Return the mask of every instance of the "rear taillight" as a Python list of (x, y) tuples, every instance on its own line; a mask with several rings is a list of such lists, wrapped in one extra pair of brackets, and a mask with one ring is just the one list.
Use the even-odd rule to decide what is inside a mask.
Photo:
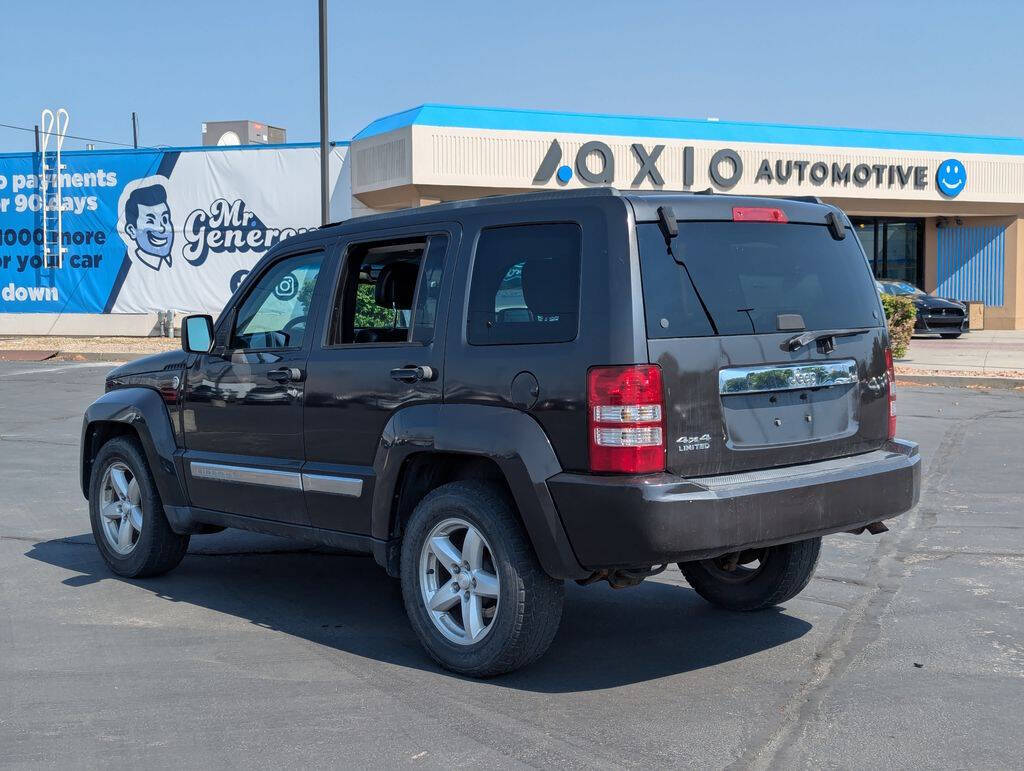
[(594, 472), (645, 473), (663, 471), (665, 467), (664, 399), (660, 367), (654, 365), (592, 367), (588, 373), (588, 392), (590, 467)]
[(770, 222), (783, 224), (788, 223), (788, 219), (785, 213), (781, 209), (772, 207), (734, 207), (732, 211), (733, 215), (733, 221), (738, 222), (748, 221), (755, 222)]
[(897, 421), (895, 400), (896, 396), (895, 389), (895, 377), (892, 353), (890, 348), (886, 348), (885, 355), (888, 383), (888, 437), (890, 440), (895, 438), (896, 434), (896, 419)]

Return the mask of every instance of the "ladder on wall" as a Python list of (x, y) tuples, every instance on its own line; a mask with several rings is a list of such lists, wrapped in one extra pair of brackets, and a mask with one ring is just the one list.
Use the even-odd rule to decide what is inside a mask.
[(42, 277), (48, 278), (52, 286), (55, 281), (55, 270), (61, 269), (66, 248), (63, 243), (63, 218), (62, 177), (65, 167), (61, 159), (61, 153), (69, 122), (68, 110), (61, 108), (55, 111), (48, 108), (41, 112), (40, 161), (40, 189), (42, 229)]

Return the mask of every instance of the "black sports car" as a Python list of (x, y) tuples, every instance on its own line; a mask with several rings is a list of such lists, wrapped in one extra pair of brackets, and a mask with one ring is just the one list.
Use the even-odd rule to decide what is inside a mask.
[(966, 306), (957, 300), (931, 296), (920, 289), (904, 281), (889, 279), (881, 279), (876, 282), (880, 292), (893, 295), (902, 295), (911, 296), (917, 309), (914, 334), (938, 334), (945, 338), (957, 338), (963, 333), (969, 331), (969, 323)]

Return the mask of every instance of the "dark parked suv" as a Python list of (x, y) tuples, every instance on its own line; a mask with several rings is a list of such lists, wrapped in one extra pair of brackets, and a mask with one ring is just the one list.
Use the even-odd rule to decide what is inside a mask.
[(824, 534), (886, 530), (881, 522), (915, 506), (921, 483), (917, 446), (895, 438), (893, 375), (884, 316), (865, 257), (845, 215), (817, 202), (682, 194), (624, 194), (606, 189), (490, 198), (355, 219), (294, 237), (269, 251), (239, 288), (216, 323), (206, 315), (185, 319), (182, 351), (144, 358), (109, 373), (106, 393), (87, 409), (83, 426), (81, 476), (98, 548), (114, 573), (138, 578), (168, 571), (183, 558), (191, 535), (234, 527), (292, 536), (370, 555), (401, 583), (409, 621), (429, 654), (446, 668), (479, 677), (510, 671), (541, 656), (560, 625), (565, 579), (631, 587), (675, 562), (700, 596), (727, 609), (756, 610), (784, 602), (802, 590), (813, 573)]

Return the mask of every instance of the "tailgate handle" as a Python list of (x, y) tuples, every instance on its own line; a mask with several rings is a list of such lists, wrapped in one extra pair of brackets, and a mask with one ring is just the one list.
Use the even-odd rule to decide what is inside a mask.
[(721, 369), (719, 373), (719, 390), (721, 395), (727, 395), (799, 390), (803, 390), (858, 383), (857, 363), (851, 359), (835, 361), (825, 361), (796, 365), (774, 365)]

